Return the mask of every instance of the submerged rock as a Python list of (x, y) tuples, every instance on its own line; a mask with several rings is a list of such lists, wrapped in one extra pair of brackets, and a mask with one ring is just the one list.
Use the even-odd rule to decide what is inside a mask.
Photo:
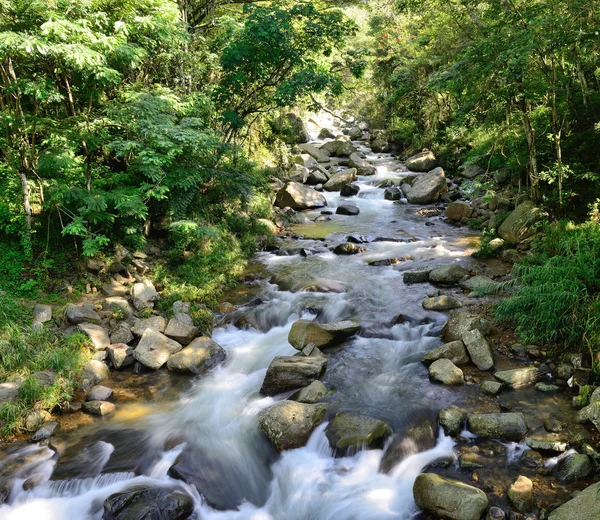
[(343, 412), (336, 415), (334, 419), (328, 425), (326, 431), (326, 435), (332, 448), (339, 450), (345, 450), (349, 448), (378, 448), (382, 446), (385, 439), (389, 434), (391, 430), (388, 424), (381, 420), (361, 415)]
[(536, 435), (527, 437), (525, 440), (527, 446), (534, 450), (541, 451), (552, 451), (557, 453), (561, 453), (566, 451), (568, 447), (568, 443), (565, 437), (557, 434), (546, 434), (544, 435)]
[(533, 482), (528, 478), (521, 475), (517, 479), (510, 487), (508, 491), (508, 498), (519, 512), (527, 512), (534, 506), (533, 495)]
[(304, 387), (321, 377), (327, 364), (327, 359), (319, 357), (279, 356), (274, 358), (267, 370), (261, 390), (262, 395), (272, 396), (284, 392)]
[(194, 502), (191, 496), (181, 490), (160, 487), (140, 486), (110, 495), (104, 502), (104, 509), (103, 520), (186, 520), (192, 515), (194, 508)]
[(325, 348), (341, 343), (358, 332), (360, 329), (360, 324), (356, 322), (352, 321), (333, 322), (328, 324), (322, 324), (307, 320), (297, 320), (291, 327), (288, 337), (288, 342), (295, 348), (301, 351), (308, 345), (312, 343), (316, 347), (320, 349)]
[(471, 415), (468, 419), (468, 426), (470, 431), (476, 435), (501, 440), (520, 442), (527, 433), (527, 427), (523, 413), (493, 413), (491, 414), (479, 414)]
[(452, 520), (480, 520), (489, 503), (487, 496), (482, 490), (455, 480), (445, 478), (429, 473), (418, 475), (413, 487), (413, 496), (418, 507), (427, 513), (442, 518)]
[(325, 415), (327, 408), (327, 404), (307, 404), (294, 401), (282, 401), (260, 412), (259, 417), (259, 428), (275, 446), (278, 450), (295, 449), (305, 445), (314, 429), (321, 423)]

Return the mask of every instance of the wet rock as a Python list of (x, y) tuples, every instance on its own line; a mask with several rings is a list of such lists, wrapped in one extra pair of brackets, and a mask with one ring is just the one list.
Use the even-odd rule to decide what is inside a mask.
[(410, 204), (427, 204), (436, 202), (440, 199), (441, 195), (448, 192), (448, 188), (444, 172), (442, 168), (437, 168), (427, 173), (423, 173), (418, 176), (413, 183), (411, 189), (407, 194), (407, 199)]
[(462, 340), (463, 336), (468, 332), (472, 330), (479, 330), (483, 335), (488, 334), (491, 330), (491, 326), (488, 321), (476, 315), (465, 312), (456, 312), (451, 315), (449, 320), (444, 327), (442, 331), (442, 336), (445, 342), (449, 342), (458, 340)]
[(350, 168), (356, 168), (356, 169), (369, 166), (369, 163), (360, 157), (358, 154), (355, 153), (350, 155), (348, 160), (348, 164)]
[[(341, 188), (340, 195), (344, 197), (349, 197), (354, 196), (358, 194), (360, 190), (360, 186), (353, 184), (346, 184)], [(339, 209), (340, 209), (338, 206), (338, 211), (335, 213), (342, 214), (347, 214), (345, 213), (340, 213)], [(359, 213), (354, 213), (357, 214)]]
[(374, 261), (368, 262), (368, 265), (371, 266), (380, 267), (384, 267), (398, 264), (399, 263), (406, 260), (405, 258), (388, 258), (390, 259), (385, 259)]
[(521, 464), (527, 467), (534, 468), (542, 467), (544, 462), (542, 455), (538, 451), (534, 450), (525, 450), (521, 456), (520, 460)]
[(314, 404), (320, 402), (327, 395), (328, 391), (324, 384), (318, 380), (311, 383), (311, 384), (293, 394), (289, 399), (295, 401), (302, 403), (310, 404)]
[(144, 319), (138, 320), (132, 328), (131, 327), (131, 332), (136, 336), (142, 336), (147, 329), (151, 329), (161, 333), (164, 333), (167, 323), (164, 317), (160, 316), (154, 316)]
[(291, 182), (287, 183), (276, 195), (275, 206), (282, 208), (289, 207), (295, 210), (302, 210), (327, 206), (327, 202), (324, 196), (320, 193), (309, 187), (304, 186), (297, 182)]
[(150, 282), (140, 283), (133, 284), (131, 292), (134, 307), (138, 310), (141, 310), (153, 307), (154, 303), (159, 297), (158, 293), (152, 284)]
[(116, 343), (118, 344), (113, 344), (106, 348), (106, 351), (111, 362), (114, 368), (118, 370), (125, 367), (130, 366), (134, 363), (133, 350), (134, 349), (123, 343)]
[(597, 520), (600, 516), (600, 500), (597, 499), (600, 494), (600, 482), (586, 488), (574, 498), (561, 506), (550, 513), (548, 520)]
[(510, 487), (508, 491), (508, 498), (518, 511), (525, 512), (531, 510), (534, 504), (533, 497), (533, 482), (528, 478), (521, 475), (517, 479)]
[(300, 291), (312, 292), (335, 293), (344, 293), (347, 289), (346, 285), (342, 282), (335, 280), (319, 279), (302, 287)]
[(350, 142), (342, 142), (342, 144), (337, 148), (336, 155), (340, 157), (348, 157), (353, 154), (356, 153), (357, 150), (354, 145)]
[(79, 306), (74, 304), (68, 304), (66, 311), (66, 315), (69, 322), (75, 325), (78, 325), (84, 323), (89, 323), (97, 325), (101, 324), (101, 319), (97, 312), (89, 305), (83, 305)]
[(384, 198), (385, 200), (396, 201), (400, 200), (402, 197), (402, 191), (397, 187), (391, 187), (384, 190)]
[(445, 213), (446, 217), (456, 222), (460, 222), (464, 218), (470, 218), (473, 212), (470, 204), (460, 201), (450, 203)]
[(42, 324), (47, 322), (52, 319), (52, 306), (43, 304), (36, 304), (33, 311), (34, 316), (33, 321)]
[(373, 166), (363, 166), (365, 167), (361, 167), (357, 168), (357, 174), (360, 176), (372, 176), (377, 174), (377, 168)]
[(514, 389), (533, 385), (536, 381), (538, 376), (538, 371), (536, 367), (522, 367), (524, 368), (519, 368), (495, 372), (494, 377), (503, 383), (509, 388), (513, 388)]
[(469, 275), (470, 271), (457, 264), (449, 264), (434, 268), (431, 271), (428, 278), (430, 282), (441, 285), (449, 286), (458, 284), (464, 277)]
[(351, 216), (355, 216), (359, 214), (360, 212), (359, 208), (356, 206), (352, 204), (346, 203), (339, 205), (336, 211), (336, 214)]
[[(185, 346), (191, 343), (193, 339), (197, 337), (199, 332), (198, 328), (188, 322), (193, 320), (188, 316), (187, 323), (175, 318), (173, 318), (169, 321), (164, 333), (168, 337)], [(183, 315), (182, 318), (186, 316), (188, 315)]]
[(133, 353), (133, 357), (143, 365), (149, 368), (157, 370), (163, 366), (169, 359), (172, 355), (178, 352), (183, 348), (181, 344), (152, 329), (146, 329)]
[(103, 520), (182, 520), (190, 518), (194, 509), (194, 502), (191, 496), (181, 490), (168, 488), (141, 486), (110, 495), (104, 502), (104, 509)]
[(448, 385), (457, 385), (464, 384), (464, 376), (462, 370), (455, 365), (449, 359), (439, 359), (431, 364), (429, 368), (429, 376), (432, 381), (440, 382), (440, 383)]
[(416, 172), (427, 172), (431, 170), (436, 167), (437, 161), (435, 155), (430, 151), (423, 151), (408, 158), (405, 162), (406, 167), (411, 171)]
[(462, 337), (463, 341), (471, 359), (478, 369), (483, 371), (491, 369), (494, 364), (491, 347), (483, 335), (478, 329), (467, 331)]
[(464, 452), (459, 458), (459, 465), (461, 469), (479, 469), (484, 467), (488, 465), (490, 461), (478, 453), (472, 452)]
[(327, 362), (327, 358), (315, 357), (285, 356), (279, 356), (274, 358), (267, 370), (261, 390), (262, 395), (272, 396), (284, 392), (297, 389), (308, 385), (319, 378), (324, 372)]
[(333, 252), (338, 255), (351, 255), (358, 254), (366, 252), (366, 248), (357, 246), (357, 245), (350, 243), (344, 243), (338, 245), (334, 248)]
[(479, 414), (471, 415), (468, 419), (468, 426), (470, 431), (476, 435), (495, 439), (519, 442), (527, 434), (527, 427), (523, 413), (493, 413), (491, 414)]
[(568, 380), (574, 374), (574, 370), (573, 366), (569, 363), (560, 363), (556, 368), (554, 372), (555, 376), (559, 379)]
[(506, 515), (504, 511), (500, 508), (494, 506), (489, 509), (487, 514), (485, 518), (485, 520), (505, 520)]
[(502, 388), (503, 384), (498, 382), (492, 381), (485, 381), (481, 383), (480, 387), (482, 391), (486, 394), (490, 395), (494, 395), (494, 396), (498, 394)]
[(560, 453), (566, 451), (568, 447), (568, 443), (563, 436), (560, 436), (556, 434), (547, 434), (543, 435), (529, 436), (525, 438), (526, 445), (532, 449), (538, 451), (550, 451)]
[(58, 426), (57, 422), (52, 421), (45, 424), (39, 429), (33, 435), (30, 440), (32, 442), (40, 442), (45, 440), (51, 437)]
[(426, 270), (411, 271), (407, 271), (403, 273), (403, 282), (406, 284), (420, 283), (424, 283), (428, 282), (431, 269), (424, 269)]
[(102, 326), (91, 323), (80, 323), (77, 327), (77, 329), (86, 335), (90, 339), (92, 346), (94, 350), (103, 350), (110, 345), (110, 338), (108, 333)]
[(535, 224), (546, 218), (547, 214), (539, 208), (531, 201), (525, 201), (518, 206), (504, 221), (498, 229), (498, 233), (499, 237), (510, 243), (518, 243), (533, 235), (535, 231)]
[(112, 403), (105, 401), (87, 401), (83, 403), (82, 408), (84, 411), (92, 415), (103, 416), (112, 414), (116, 410), (116, 406)]
[[(324, 143), (320, 148), (328, 152), (332, 156), (338, 156), (338, 151), (345, 143), (344, 141), (340, 140), (333, 140), (335, 141), (331, 141)], [(350, 153), (354, 153), (355, 150), (354, 150)]]
[(560, 387), (556, 386), (556, 385), (540, 382), (535, 384), (535, 389), (543, 393), (552, 393), (556, 392), (560, 390)]
[(311, 344), (320, 349), (329, 347), (340, 343), (357, 333), (360, 329), (360, 325), (356, 322), (350, 321), (333, 322), (328, 324), (321, 324), (308, 320), (297, 320), (291, 327), (288, 337), (288, 341), (292, 346), (298, 350), (303, 350), (307, 345)]
[(449, 435), (454, 436), (459, 434), (462, 429), (467, 416), (467, 411), (457, 406), (451, 405), (440, 410), (438, 419), (440, 424)]
[(385, 439), (391, 431), (389, 425), (383, 421), (366, 416), (343, 412), (336, 415), (334, 419), (328, 425), (325, 432), (331, 447), (338, 450), (345, 450), (349, 448), (378, 448), (382, 446)]
[(363, 235), (356, 234), (352, 234), (347, 237), (347, 242), (357, 244), (367, 243), (371, 242), (370, 237)]
[(591, 404), (581, 409), (578, 413), (578, 420), (583, 423), (590, 422), (600, 431), (600, 401), (594, 401), (592, 400)]
[(422, 302), (423, 308), (427, 310), (438, 311), (443, 311), (450, 310), (462, 307), (462, 303), (457, 299), (451, 296), (441, 295), (442, 296), (432, 297), (428, 298)]
[(330, 192), (340, 191), (342, 187), (346, 184), (350, 184), (356, 180), (357, 172), (358, 171), (354, 168), (344, 170), (340, 171), (331, 176), (331, 177), (323, 186), (323, 190)]
[(110, 340), (111, 344), (127, 344), (134, 340), (134, 337), (129, 324), (125, 322), (119, 322), (116, 326), (112, 331), (110, 335)]
[(556, 469), (556, 475), (559, 480), (566, 481), (574, 481), (587, 478), (594, 470), (594, 466), (590, 457), (585, 454), (573, 454), (566, 457), (558, 462)]
[(335, 138), (335, 136), (332, 131), (326, 128), (321, 128), (321, 129), (318, 136), (319, 139), (326, 139), (331, 138), (331, 139)]
[(95, 384), (100, 382), (109, 377), (109, 369), (107, 365), (103, 362), (98, 360), (91, 360), (84, 368), (84, 372), (87, 377)]
[(558, 420), (553, 418), (549, 418), (545, 420), (543, 425), (545, 430), (550, 433), (557, 433), (561, 432), (563, 428), (562, 423)]
[(371, 144), (371, 148), (374, 153), (387, 153), (389, 150), (389, 146), (388, 142), (384, 139), (375, 139)]
[(307, 404), (294, 401), (282, 401), (260, 412), (259, 417), (259, 428), (275, 446), (279, 450), (295, 449), (305, 445), (314, 429), (321, 423), (327, 410), (327, 404)]
[(429, 352), (422, 358), (422, 362), (427, 366), (439, 359), (443, 358), (448, 359), (457, 366), (468, 364), (470, 360), (468, 356), (463, 342), (459, 340), (444, 344)]
[(173, 355), (168, 359), (167, 368), (172, 371), (183, 372), (187, 372), (195, 374), (202, 374), (206, 372), (223, 361), (226, 357), (226, 352), (221, 346), (207, 337), (198, 337), (192, 341), (189, 345), (179, 352)]
[(425, 473), (418, 476), (413, 487), (413, 496), (418, 507), (430, 515), (451, 520), (480, 520), (489, 503), (488, 499), (485, 493), (479, 489), (461, 482), (429, 473)]

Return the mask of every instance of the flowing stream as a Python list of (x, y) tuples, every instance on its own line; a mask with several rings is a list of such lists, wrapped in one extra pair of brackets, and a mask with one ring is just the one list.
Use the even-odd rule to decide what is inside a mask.
[[(435, 417), (441, 407), (453, 402), (452, 390), (429, 384), (426, 368), (419, 362), (424, 352), (440, 345), (439, 332), (446, 319), (445, 314), (424, 311), (421, 304), (431, 286), (403, 284), (401, 271), (461, 260), (473, 249), (473, 239), (463, 230), (418, 215), (422, 207), (384, 200), (384, 189), (376, 187), (387, 179), (400, 183), (406, 169), (389, 154), (375, 155), (361, 143), (356, 143), (378, 170), (377, 176), (359, 177), (360, 195), (345, 200), (337, 193), (325, 193), (330, 211), (346, 200), (361, 208), (358, 216), (332, 215), (331, 221), (302, 223), (294, 229), (303, 238), (283, 240), (279, 252), (258, 254), (255, 259), (271, 276), (253, 282), (247, 289), (258, 298), (235, 313), (253, 325), (245, 331), (228, 324), (216, 329), (212, 337), (229, 353), (224, 364), (198, 379), (174, 401), (132, 419), (119, 416), (100, 422), (71, 446), (69, 457), (59, 459), (46, 447), (34, 445), (6, 456), (0, 464), (29, 456), (32, 463), (20, 467), (23, 476), (13, 480), (8, 503), (0, 507), (1, 520), (78, 520), (102, 518), (104, 499), (137, 483), (183, 488), (194, 497), (196, 519), (306, 520), (410, 519), (417, 513), (412, 496), (413, 479), (428, 465), (452, 454), (453, 441), (440, 433), (435, 445), (425, 447), (406, 433), (414, 423)], [(384, 450), (360, 451), (354, 454), (336, 458), (324, 434), (326, 422), (316, 429), (305, 447), (278, 454), (258, 430), (258, 412), (289, 395), (265, 397), (258, 393), (268, 366), (275, 356), (296, 354), (286, 339), (293, 321), (302, 318), (326, 322), (354, 318), (363, 325), (360, 335), (331, 353), (323, 381), (332, 391), (326, 400), (329, 404), (328, 420), (341, 411), (360, 413), (388, 421), (394, 432), (394, 440), (404, 440), (404, 452), (383, 472)], [(352, 256), (337, 256), (327, 248), (346, 241), (349, 234), (367, 235), (366, 253)], [(166, 474), (176, 460), (181, 462), (191, 486)], [(392, 266), (374, 267), (368, 262), (395, 257), (408, 259)], [(316, 292), (302, 290), (313, 285), (334, 289), (338, 292)], [(393, 318), (401, 313), (411, 319), (393, 326)], [(305, 213), (312, 220), (321, 215), (319, 210)]]

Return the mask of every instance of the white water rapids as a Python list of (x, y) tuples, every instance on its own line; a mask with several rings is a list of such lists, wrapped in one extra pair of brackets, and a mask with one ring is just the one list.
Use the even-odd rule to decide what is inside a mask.
[[(335, 457), (325, 436), (326, 422), (315, 430), (306, 446), (277, 455), (258, 429), (258, 412), (289, 395), (272, 398), (258, 394), (267, 369), (274, 357), (297, 353), (286, 340), (292, 323), (302, 317), (324, 322), (354, 318), (368, 331), (331, 355), (323, 382), (332, 389), (329, 418), (339, 411), (353, 411), (386, 420), (398, 436), (420, 412), (433, 415), (452, 399), (447, 389), (429, 385), (426, 369), (419, 362), (424, 352), (440, 344), (438, 334), (444, 315), (425, 312), (421, 306), (427, 288), (403, 285), (402, 270), (451, 261), (465, 255), (464, 233), (437, 220), (434, 227), (425, 227), (425, 220), (414, 213), (420, 208), (384, 200), (384, 190), (375, 186), (384, 180), (401, 178), (401, 164), (387, 155), (377, 157), (361, 146), (378, 169), (378, 175), (359, 178), (360, 194), (349, 201), (361, 208), (359, 217), (334, 216), (330, 222), (310, 223), (296, 228), (306, 238), (285, 243), (283, 248), (316, 248), (312, 256), (260, 254), (256, 258), (276, 277), (278, 284), (261, 281), (257, 292), (262, 302), (241, 311), (256, 328), (242, 331), (229, 324), (216, 330), (212, 338), (228, 351), (226, 363), (200, 378), (172, 406), (136, 420), (135, 429), (142, 432), (147, 452), (155, 454), (141, 471), (133, 460), (130, 472), (107, 472), (115, 448), (110, 441), (99, 440), (89, 456), (91, 476), (52, 481), (53, 470), (60, 461), (49, 452), (48, 457), (25, 471), (23, 478), (14, 478), (8, 503), (0, 507), (0, 520), (101, 520), (105, 498), (134, 484), (147, 483), (182, 488), (195, 498), (195, 518), (211, 520), (349, 520), (410, 519), (416, 514), (411, 488), (416, 477), (430, 463), (453, 455), (453, 440), (440, 434), (435, 447), (408, 454), (387, 473), (380, 471), (385, 450), (360, 451), (352, 456)], [(322, 236), (330, 246), (345, 241), (349, 232), (394, 239), (368, 243), (366, 253), (350, 257), (337, 256), (323, 249)], [(199, 489), (167, 476), (168, 469), (183, 455), (196, 473), (193, 479)], [(346, 290), (339, 293), (317, 293), (298, 290), (315, 279), (340, 282)], [(367, 262), (393, 257), (412, 257), (406, 262), (389, 267), (371, 267)], [(116, 419), (97, 426), (113, 432), (133, 427)], [(337, 193), (325, 193), (330, 211), (345, 200)], [(402, 312), (415, 320), (392, 327), (392, 318)], [(39, 482), (29, 490), (22, 489), (25, 481), (34, 477)], [(318, 211), (309, 213), (311, 219), (319, 215)], [(48, 449), (31, 446), (30, 450)]]

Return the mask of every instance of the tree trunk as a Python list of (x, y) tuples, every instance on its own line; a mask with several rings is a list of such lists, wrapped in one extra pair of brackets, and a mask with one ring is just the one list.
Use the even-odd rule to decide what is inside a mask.
[(27, 176), (25, 172), (21, 170), (20, 175), (23, 197), (23, 204), (26, 216), (26, 223), (27, 231), (30, 232), (32, 227), (32, 211), (30, 201), (30, 191)]

